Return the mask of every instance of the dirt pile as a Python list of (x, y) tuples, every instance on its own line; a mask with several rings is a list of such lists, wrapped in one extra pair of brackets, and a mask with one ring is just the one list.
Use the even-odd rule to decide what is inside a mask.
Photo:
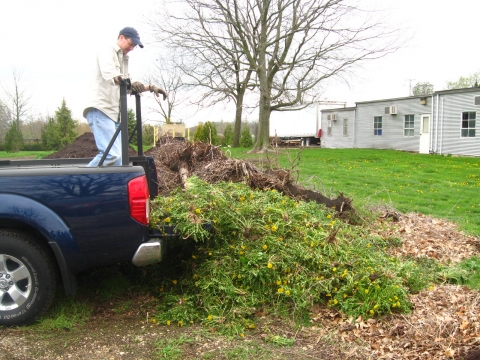
[[(44, 157), (46, 159), (71, 158), (92, 158), (98, 154), (98, 150), (96, 146), (93, 133), (87, 132), (78, 137), (73, 143), (69, 145), (57, 152)], [(130, 156), (134, 156), (137, 155), (136, 151), (130, 146), (129, 151)]]

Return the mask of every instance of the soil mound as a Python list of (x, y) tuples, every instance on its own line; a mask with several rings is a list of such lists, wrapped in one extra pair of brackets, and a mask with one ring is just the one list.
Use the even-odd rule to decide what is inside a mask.
[[(86, 132), (75, 139), (73, 143), (69, 145), (57, 152), (44, 157), (46, 159), (71, 158), (92, 158), (98, 154), (98, 150), (95, 143), (94, 136), (92, 132)], [(136, 156), (137, 154), (135, 150), (130, 147), (129, 152), (130, 156)]]

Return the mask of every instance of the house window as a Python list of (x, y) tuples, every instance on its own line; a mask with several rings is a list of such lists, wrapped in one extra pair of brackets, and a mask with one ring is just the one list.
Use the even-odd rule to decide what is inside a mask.
[(328, 136), (332, 136), (332, 120), (328, 120), (327, 127), (327, 134)]
[(405, 115), (404, 128), (404, 136), (407, 137), (413, 137), (414, 135), (414, 115)]
[(343, 136), (348, 136), (348, 120), (349, 119), (345, 118), (343, 120)]
[(476, 112), (463, 112), (462, 114), (461, 133), (461, 137), (475, 137), (476, 117)]
[(378, 117), (374, 117), (374, 136), (381, 136), (382, 134), (382, 117), (380, 116), (376, 116)]

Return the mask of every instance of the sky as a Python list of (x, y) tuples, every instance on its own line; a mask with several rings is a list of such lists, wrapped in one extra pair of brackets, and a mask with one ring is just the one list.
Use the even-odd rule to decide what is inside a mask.
[[(88, 90), (96, 49), (116, 41), (118, 33), (124, 26), (132, 26), (137, 29), (145, 46), (130, 53), (130, 73), (133, 79), (140, 79), (147, 76), (158, 56), (147, 20), (155, 13), (160, 0), (85, 0), (81, 1), (65, 0), (16, 0), (2, 3), (0, 15), (0, 29), (3, 45), (0, 54), (0, 83), (8, 87), (14, 69), (22, 72), (22, 78), (30, 95), (33, 115), (52, 116), (64, 98), (75, 119), (84, 121), (82, 114), (89, 98)], [(478, 8), (473, 0), (458, 0), (454, 2), (425, 0), (359, 0), (360, 5), (373, 6), (384, 9), (385, 19), (394, 26), (398, 25), (410, 40), (401, 49), (383, 58), (371, 61), (356, 69), (348, 79), (348, 85), (334, 81), (326, 87), (322, 97), (326, 100), (347, 102), (350, 107), (356, 102), (409, 96), (412, 87), (418, 82), (431, 82), (436, 90), (445, 90), (447, 82), (480, 71), (480, 51), (476, 42)], [(189, 127), (201, 121), (233, 121), (233, 113), (230, 108), (216, 107), (197, 112), (190, 108), (173, 115), (173, 121), (183, 120)], [(158, 115), (147, 109), (154, 104), (147, 93), (142, 99), (142, 113), (144, 121), (154, 124), (160, 120)], [(255, 111), (246, 115), (249, 121), (259, 118)], [(128, 106), (134, 107), (133, 98)]]

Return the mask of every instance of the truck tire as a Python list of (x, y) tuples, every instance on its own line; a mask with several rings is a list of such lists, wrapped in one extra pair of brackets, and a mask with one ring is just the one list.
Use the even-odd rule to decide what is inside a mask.
[(52, 255), (29, 236), (23, 233), (13, 230), (0, 230), (0, 325), (7, 326), (28, 324), (33, 322), (47, 310), (54, 298), (58, 276), (56, 267)]

